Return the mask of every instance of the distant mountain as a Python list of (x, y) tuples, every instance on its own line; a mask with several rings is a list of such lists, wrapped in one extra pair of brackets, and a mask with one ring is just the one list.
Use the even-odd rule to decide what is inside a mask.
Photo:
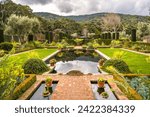
[[(91, 20), (95, 18), (100, 18), (106, 15), (107, 14), (109, 13), (100, 13), (90, 14), (84, 15), (72, 16), (74, 15), (70, 16), (62, 16), (50, 13), (44, 12), (35, 12), (34, 14), (41, 17), (48, 19), (53, 19), (66, 18), (71, 19), (77, 21), (86, 21)], [(148, 16), (140, 16), (136, 15), (122, 14), (118, 14), (121, 18), (126, 19), (132, 18), (136, 18), (140, 21), (146, 21), (147, 23), (147, 21), (150, 17)]]
[(43, 12), (35, 12), (34, 14), (41, 17), (48, 19), (52, 19), (65, 18), (71, 19), (77, 21), (89, 20), (95, 18), (101, 17), (105, 15), (106, 14), (108, 13), (98, 13), (94, 14), (84, 15), (72, 16), (74, 15), (68, 16), (62, 16), (51, 13)]

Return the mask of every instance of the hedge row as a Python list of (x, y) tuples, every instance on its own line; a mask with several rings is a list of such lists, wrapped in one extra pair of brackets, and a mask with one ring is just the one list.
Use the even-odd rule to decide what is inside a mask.
[(100, 45), (102, 45), (103, 42), (105, 45), (110, 45), (112, 40), (110, 39), (99, 39), (97, 40)]
[(150, 43), (138, 42), (132, 42), (132, 44), (144, 45), (145, 46), (150, 46)]
[(27, 89), (31, 87), (36, 80), (36, 76), (34, 75), (27, 75), (28, 79), (27, 77), (22, 83), (17, 86), (15, 90), (14, 89), (13, 98), (14, 100), (19, 98)]

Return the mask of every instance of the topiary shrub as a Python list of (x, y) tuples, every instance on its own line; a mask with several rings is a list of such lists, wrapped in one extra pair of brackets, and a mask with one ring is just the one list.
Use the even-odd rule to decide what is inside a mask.
[(40, 59), (36, 58), (32, 58), (28, 60), (24, 63), (23, 67), (25, 74), (41, 74), (49, 70), (48, 66)]
[(0, 44), (0, 49), (1, 49), (5, 51), (11, 51), (13, 47), (13, 44), (12, 44), (8, 42), (4, 42)]
[(117, 68), (115, 69), (119, 71), (117, 72), (124, 73), (131, 73), (131, 71), (130, 71), (128, 66), (123, 60), (117, 59), (109, 59), (111, 60), (107, 60), (104, 64), (103, 67), (105, 71), (109, 72), (110, 71), (106, 70), (107, 67), (112, 66), (115, 68)]

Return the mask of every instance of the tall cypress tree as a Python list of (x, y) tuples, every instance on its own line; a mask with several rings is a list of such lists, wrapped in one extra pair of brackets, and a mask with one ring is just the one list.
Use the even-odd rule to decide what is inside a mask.
[(111, 39), (111, 33), (109, 31), (108, 35), (108, 39)]
[(50, 42), (50, 33), (49, 32), (45, 32), (45, 38), (48, 42), (49, 44)]
[(4, 32), (1, 28), (0, 31), (0, 43), (4, 42)]
[(113, 33), (113, 39), (115, 39), (115, 33)]
[(29, 36), (28, 34), (28, 41), (31, 42), (33, 41), (34, 36), (30, 34)]
[(131, 34), (131, 40), (134, 42), (136, 42), (136, 29), (132, 29)]
[(116, 32), (116, 39), (119, 39), (119, 32)]
[(51, 30), (49, 33), (49, 42), (50, 44), (53, 40), (53, 32)]

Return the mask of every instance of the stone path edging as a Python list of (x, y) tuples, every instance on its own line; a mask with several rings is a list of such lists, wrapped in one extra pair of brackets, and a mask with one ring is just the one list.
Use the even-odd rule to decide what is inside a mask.
[(108, 60), (111, 58), (109, 57), (103, 53), (98, 50), (95, 50), (95, 52), (96, 52), (103, 57)]
[(54, 56), (62, 50), (57, 50), (57, 51), (51, 54), (45, 58), (41, 60), (45, 61), (50, 58)]

